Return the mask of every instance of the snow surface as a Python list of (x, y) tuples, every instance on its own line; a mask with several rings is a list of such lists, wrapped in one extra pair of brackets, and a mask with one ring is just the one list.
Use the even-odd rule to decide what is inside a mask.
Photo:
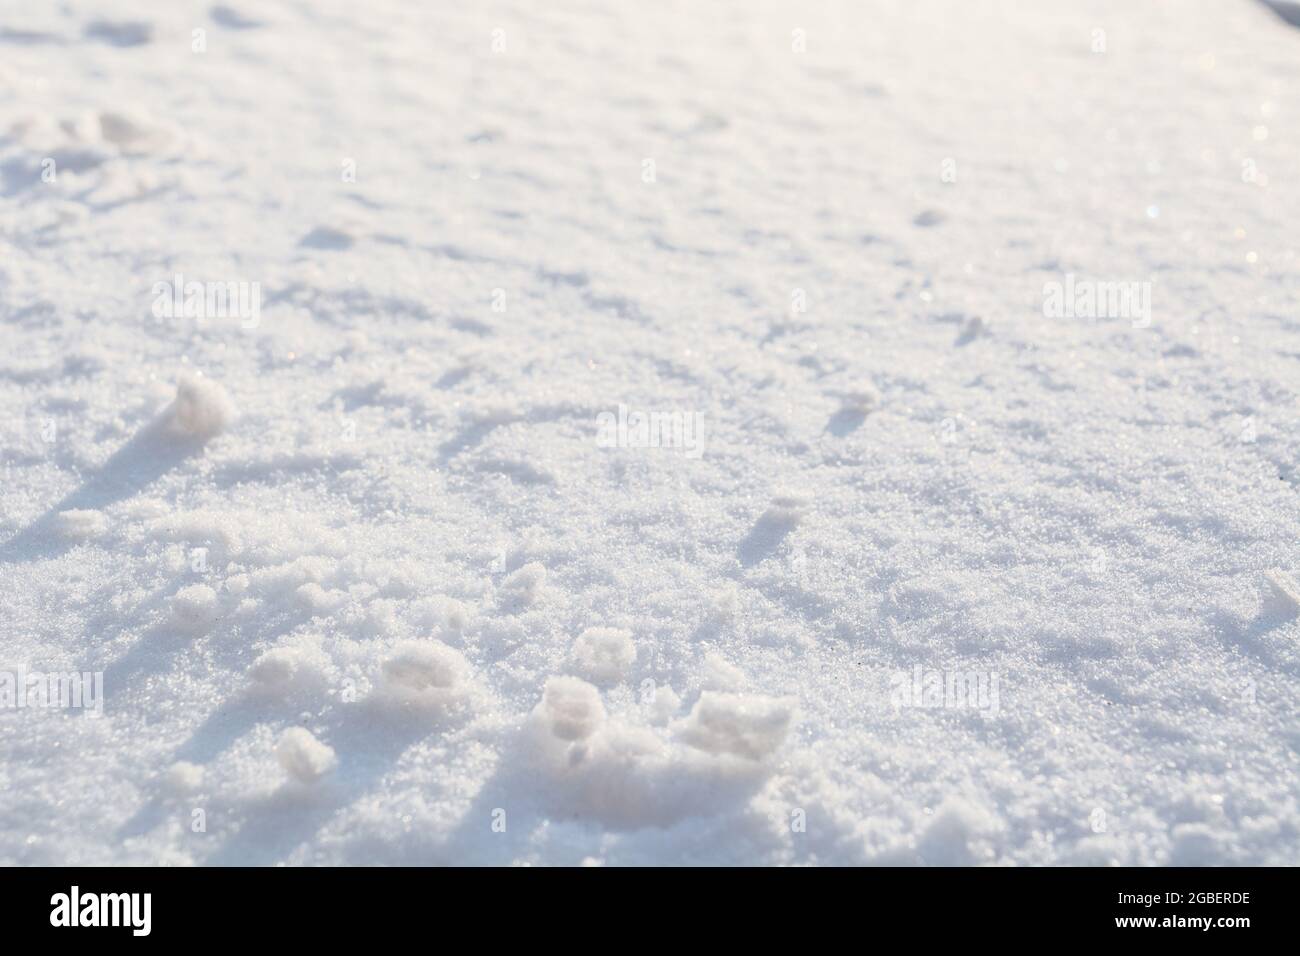
[[(411, 3), (0, 2), (0, 375), (0, 670), (104, 672), (104, 715), (38, 707), (0, 710), (0, 862), (28, 864), (514, 863), (1281, 864), (1300, 858), (1298, 296), (1300, 35), (1261, 4), (1223, 0), (1055, 2)], [(1151, 321), (1046, 317), (1044, 286), (1068, 281), (1150, 282)], [(258, 309), (171, 308), (189, 283), (236, 284)], [(613, 448), (597, 429), (629, 412)]]

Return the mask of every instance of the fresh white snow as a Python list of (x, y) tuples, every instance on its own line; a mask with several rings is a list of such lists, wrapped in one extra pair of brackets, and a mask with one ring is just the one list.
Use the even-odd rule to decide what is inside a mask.
[[(1300, 189), (1300, 32), (1249, 0), (761, 2), (347, 3), (331, 0), (0, 3), (0, 765), (0, 862), (24, 864), (1288, 864), (1300, 860), (1300, 408)], [(102, 674), (102, 712), (30, 694), (29, 677)]]

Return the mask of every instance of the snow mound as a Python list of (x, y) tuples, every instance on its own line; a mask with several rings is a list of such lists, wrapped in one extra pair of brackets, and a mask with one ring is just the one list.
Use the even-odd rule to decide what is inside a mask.
[(470, 693), (469, 680), (470, 667), (463, 655), (453, 648), (439, 641), (413, 641), (400, 644), (382, 666), (383, 681), (376, 691), (380, 702), (441, 714), (446, 713), (465, 703)]
[(919, 848), (922, 861), (931, 865), (970, 865), (982, 862), (991, 852), (984, 840), (1002, 830), (1001, 820), (994, 814), (969, 800), (950, 796), (935, 812), (932, 820), (921, 837)]
[(319, 686), (329, 662), (327, 657), (317, 649), (293, 646), (272, 648), (256, 659), (248, 671), (254, 687), (270, 696), (280, 696), (300, 688)]
[[(708, 752), (670, 740), (655, 729), (609, 718), (595, 686), (573, 677), (551, 677), (547, 682), (543, 697), (526, 722), (524, 732), (525, 751), (549, 781), (549, 795), (563, 812), (594, 816), (608, 826), (626, 828), (667, 825), (690, 816), (705, 816), (721, 812), (748, 799), (772, 773), (771, 767), (747, 754), (771, 752), (784, 734), (784, 722), (772, 714), (757, 716), (759, 727), (752, 726)], [(675, 693), (655, 694), (655, 701), (675, 706)], [(743, 746), (733, 742), (738, 735), (747, 739)], [(737, 756), (736, 750), (746, 750), (746, 756)]]
[(175, 399), (165, 414), (165, 421), (172, 432), (203, 440), (211, 438), (223, 431), (237, 416), (235, 406), (223, 388), (211, 380), (187, 374), (179, 380)]
[(436, 596), (416, 602), (416, 612), (420, 621), (429, 627), (437, 628), (450, 635), (459, 636), (469, 624), (471, 619), (471, 611), (463, 602), (445, 595)]
[(168, 791), (174, 796), (185, 796), (199, 791), (203, 785), (205, 774), (203, 767), (187, 761), (179, 761), (168, 768), (163, 777), (163, 782)]
[(637, 654), (631, 633), (625, 630), (613, 628), (589, 628), (580, 635), (572, 648), (571, 657), (573, 667), (583, 676), (593, 681), (607, 683), (623, 680), (636, 659)]
[(550, 751), (554, 751), (551, 741), (571, 742), (587, 739), (603, 725), (606, 719), (606, 712), (597, 688), (575, 677), (558, 676), (547, 679), (542, 698), (530, 717), (530, 725)]
[(701, 688), (727, 691), (743, 689), (747, 681), (742, 670), (714, 650), (705, 654), (700, 667), (700, 676)]
[(294, 592), (294, 596), (299, 606), (315, 616), (324, 616), (338, 609), (344, 603), (345, 595), (340, 592), (322, 588), (320, 584), (310, 581), (299, 586)]
[(498, 591), (498, 596), (503, 607), (515, 609), (527, 608), (537, 603), (546, 580), (546, 569), (540, 562), (531, 562), (521, 567), (507, 576), (502, 582)]
[(643, 695), (643, 702), (649, 714), (649, 721), (656, 726), (666, 726), (679, 710), (681, 705), (681, 698), (669, 685), (659, 686), (651, 684), (649, 692)]
[(734, 694), (705, 691), (680, 727), (680, 738), (698, 749), (715, 754), (731, 754), (754, 760), (761, 760), (773, 753), (785, 739), (794, 715), (794, 707), (792, 701), (749, 694)]
[(760, 523), (772, 529), (791, 530), (798, 526), (805, 514), (810, 502), (808, 496), (800, 492), (787, 490), (778, 493), (773, 497), (769, 507), (760, 518)]
[(877, 409), (881, 403), (881, 393), (872, 385), (867, 383), (845, 393), (842, 398), (842, 404), (845, 411), (865, 415), (869, 414)]
[(194, 633), (201, 633), (207, 631), (219, 616), (218, 596), (212, 587), (202, 584), (196, 584), (181, 588), (172, 598), (172, 614), (174, 623), (184, 630)]
[(715, 591), (709, 596), (706, 606), (706, 616), (709, 621), (717, 625), (724, 625), (734, 620), (740, 607), (739, 593), (735, 585), (728, 585)]
[(337, 767), (337, 758), (334, 749), (320, 741), (308, 730), (302, 727), (292, 727), (282, 733), (275, 746), (276, 759), (292, 780), (305, 784), (315, 783)]
[(240, 531), (241, 522), (238, 516), (232, 514), (205, 510), (200, 511), (195, 510), (152, 519), (146, 528), (147, 532), (155, 541), (182, 542), (190, 545), (207, 547), (211, 552), (210, 557), (228, 560), (240, 554), (243, 549), (243, 537)]
[(172, 137), (167, 130), (138, 114), (118, 111), (100, 113), (99, 120), (100, 132), (103, 140), (113, 144), (126, 153), (139, 153), (155, 151), (166, 147)]

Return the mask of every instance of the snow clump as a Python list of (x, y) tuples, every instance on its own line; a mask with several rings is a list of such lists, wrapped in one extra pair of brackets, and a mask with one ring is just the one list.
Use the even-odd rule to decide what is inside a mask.
[(589, 628), (582, 633), (574, 644), (571, 655), (574, 668), (583, 676), (593, 681), (611, 683), (623, 680), (636, 658), (637, 654), (631, 633), (625, 630), (612, 628)]
[(681, 739), (695, 747), (712, 754), (729, 754), (760, 761), (775, 751), (784, 740), (794, 715), (794, 705), (788, 700), (745, 694), (734, 694), (704, 691), (693, 709), (681, 724)]
[(306, 784), (314, 783), (337, 767), (337, 758), (334, 749), (320, 741), (308, 730), (302, 727), (294, 727), (283, 731), (276, 744), (275, 753), (281, 766), (294, 781)]
[(165, 414), (167, 426), (171, 432), (203, 440), (209, 439), (222, 432), (237, 416), (233, 403), (223, 388), (211, 380), (187, 374), (179, 380), (175, 398)]

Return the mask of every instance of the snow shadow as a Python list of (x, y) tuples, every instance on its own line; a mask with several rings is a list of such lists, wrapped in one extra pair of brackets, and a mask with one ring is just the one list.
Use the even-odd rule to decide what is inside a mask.
[(757, 521), (747, 536), (739, 546), (737, 555), (743, 567), (750, 568), (776, 553), (787, 536), (794, 529), (794, 523), (766, 512)]
[(1300, 3), (1295, 0), (1260, 0), (1285, 22), (1293, 26), (1300, 27)]
[[(446, 836), (406, 848), (405, 865), (508, 866), (527, 853), (538, 827), (560, 823), (601, 834), (647, 830), (668, 831), (691, 819), (724, 817), (747, 804), (769, 776), (765, 764), (736, 761), (726, 765), (712, 763), (710, 754), (679, 755), (675, 761), (638, 769), (630, 754), (588, 767), (587, 772), (559, 778), (539, 767), (537, 756), (522, 735), (503, 746), (498, 763)], [(582, 854), (577, 843), (567, 864), (577, 864)], [(520, 794), (531, 795), (521, 802)]]
[[(344, 706), (327, 716), (318, 733), (335, 749), (341, 769), (310, 788), (290, 781), (265, 794), (237, 801), (227, 812), (244, 820), (243, 825), (203, 861), (203, 865), (228, 866), (268, 865), (283, 861), (297, 848), (312, 841), (332, 818), (380, 790), (385, 777), (395, 768), (405, 752), (444, 727), (426, 721), (401, 719), (364, 700)], [(292, 723), (300, 708), (246, 696), (232, 707), (218, 708), (177, 752), (177, 760), (210, 761), (260, 723)], [(165, 807), (149, 803), (125, 827), (145, 832), (158, 822)]]
[(96, 20), (87, 24), (84, 31), (86, 37), (120, 48), (124, 48), (148, 45), (153, 39), (153, 25), (144, 21), (124, 21)]
[(1294, 676), (1300, 675), (1300, 661), (1292, 643), (1288, 641), (1282, 631), (1295, 622), (1265, 607), (1252, 618), (1246, 618), (1222, 611), (1211, 616), (1210, 621), (1215, 630), (1222, 635), (1225, 643), (1236, 646), (1274, 670)]
[(8, 43), (26, 46), (49, 45), (61, 45), (65, 43), (63, 38), (55, 34), (44, 32), (5, 28), (0, 28), (0, 43)]
[(858, 429), (866, 421), (867, 413), (858, 409), (845, 408), (838, 411), (832, 415), (826, 426), (826, 430), (836, 437), (845, 437)]
[(145, 427), (109, 458), (87, 481), (0, 547), (0, 563), (13, 563), (52, 557), (62, 553), (77, 543), (60, 535), (54, 525), (59, 513), (70, 510), (100, 510), (139, 492), (201, 450), (203, 443), (199, 440), (170, 434), (161, 420)]

